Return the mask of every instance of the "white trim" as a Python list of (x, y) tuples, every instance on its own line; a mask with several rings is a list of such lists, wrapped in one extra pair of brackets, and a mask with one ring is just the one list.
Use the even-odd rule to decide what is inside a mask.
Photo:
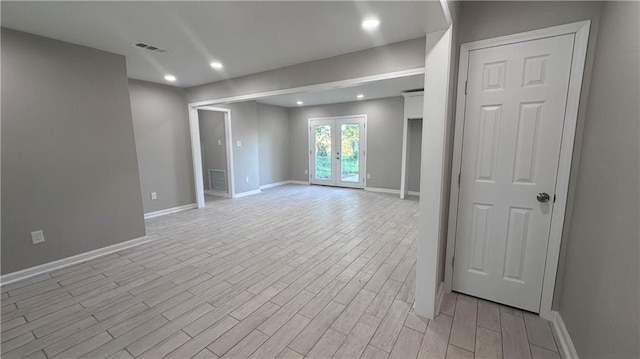
[(452, 261), (455, 250), (455, 243), (459, 188), (457, 182), (461, 167), (465, 101), (464, 84), (467, 79), (468, 58), (471, 50), (498, 46), (544, 38), (569, 34), (575, 34), (573, 54), (563, 129), (559, 164), (555, 190), (556, 200), (552, 214), (549, 241), (547, 252), (539, 315), (544, 318), (552, 318), (552, 305), (565, 213), (567, 202), (568, 187), (579, 103), (590, 24), (589, 20), (579, 22), (469, 43), (462, 44), (460, 50), (455, 127), (453, 161), (451, 181), (450, 205), (445, 268), (445, 290), (450, 291), (452, 287), (453, 272)]
[(244, 197), (261, 193), (261, 190), (259, 189), (255, 190), (254, 190), (238, 193), (235, 194), (234, 198), (240, 198)]
[(310, 183), (311, 182), (307, 181), (291, 180), (287, 181), (291, 184), (304, 185), (310, 185)]
[(366, 119), (367, 115), (365, 114), (357, 114), (355, 115), (338, 116), (324, 117), (316, 117), (310, 118), (308, 119), (308, 123), (313, 120), (337, 120), (353, 118), (358, 118), (362, 117)]
[(550, 233), (544, 276), (541, 302), (540, 315), (544, 317), (550, 315), (552, 308), (555, 285), (561, 246), (565, 215), (567, 204), (569, 185), (579, 106), (590, 27), (590, 21), (584, 21), (576, 23), (573, 58), (572, 62), (564, 124), (562, 138), (559, 164), (555, 187), (556, 202), (553, 209)]
[(381, 193), (400, 194), (400, 190), (383, 188), (367, 187), (365, 187), (364, 189), (365, 191)]
[(220, 112), (224, 112), (224, 121), (227, 159), (227, 166), (226, 170), (227, 178), (227, 182), (228, 198), (234, 198), (235, 193), (234, 178), (233, 149), (231, 122), (231, 113), (230, 109), (206, 106), (196, 106), (188, 105), (189, 118), (190, 136), (192, 152), (192, 158), (194, 177), (195, 193), (197, 208), (204, 208), (206, 204), (204, 196), (205, 191), (204, 187), (200, 135), (198, 110), (204, 110)]
[(562, 353), (562, 357), (566, 359), (578, 359), (579, 357), (571, 338), (563, 320), (559, 312), (555, 311), (550, 311), (551, 317), (547, 320), (551, 320), (553, 329), (556, 335), (556, 339), (558, 340), (559, 348)]
[(289, 184), (291, 182), (289, 180), (285, 181), (277, 182), (259, 186), (259, 188), (260, 190), (265, 189)]
[(152, 212), (145, 213), (144, 216), (144, 220), (148, 219), (166, 215), (184, 211), (193, 209), (198, 208), (197, 204), (196, 203), (193, 203), (189, 204), (160, 210)]
[(420, 192), (418, 191), (408, 191), (407, 194), (413, 196), (420, 196)]
[(416, 303), (415, 313), (433, 320), (436, 316), (436, 304), (442, 270), (440, 260), (443, 254), (443, 242), (446, 241), (444, 228), (442, 228), (444, 213), (443, 203), (446, 193), (444, 179), (447, 158), (446, 154), (448, 145), (446, 139), (449, 126), (449, 117), (450, 89), (453, 76), (452, 60), (453, 46), (453, 27), (449, 25), (448, 29), (427, 34), (425, 60), (426, 68), (424, 88), (422, 142), (420, 172), (420, 188), (425, 197), (431, 200), (420, 200), (419, 209), (420, 220), (418, 226), (415, 299)]
[(204, 193), (210, 195), (222, 197), (227, 198), (229, 198), (229, 196), (227, 192), (215, 191), (209, 190), (205, 190)]
[(233, 96), (225, 98), (215, 99), (196, 102), (188, 104), (191, 107), (196, 107), (233, 102), (238, 102), (252, 100), (265, 97), (290, 94), (294, 93), (324, 90), (328, 88), (342, 88), (365, 83), (370, 82), (411, 76), (425, 73), (425, 67), (417, 68), (367, 76), (336, 81), (318, 84), (264, 92), (244, 95)]
[(408, 103), (407, 98), (412, 97), (424, 97), (424, 91), (416, 91), (402, 94), (404, 98), (403, 130), (403, 137), (401, 167), (401, 181), (400, 198), (403, 200), (408, 193), (407, 185), (408, 186), (407, 166), (408, 166), (409, 135), (408, 130), (409, 124), (408, 107)]
[(151, 237), (145, 236), (94, 250), (69, 257), (47, 263), (0, 276), (0, 281), (2, 285), (6, 285), (12, 283), (45, 273), (61, 269), (80, 263), (84, 262), (142, 244), (159, 239), (159, 236)]
[(453, 24), (453, 20), (450, 9), (448, 5), (448, 1), (446, 0), (440, 0), (440, 2), (447, 25), (448, 26), (454, 25)]

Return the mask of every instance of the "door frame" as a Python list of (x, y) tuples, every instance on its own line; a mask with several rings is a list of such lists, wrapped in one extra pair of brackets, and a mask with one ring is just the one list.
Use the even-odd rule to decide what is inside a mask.
[(226, 169), (227, 175), (227, 182), (228, 198), (235, 198), (234, 179), (233, 152), (231, 122), (231, 109), (208, 106), (189, 106), (189, 119), (190, 135), (192, 154), (194, 179), (197, 208), (202, 208), (206, 207), (203, 177), (202, 159), (198, 110), (204, 110), (224, 113), (224, 119), (227, 165)]
[[(362, 185), (362, 189), (366, 188), (367, 182), (367, 131), (368, 133), (367, 124), (367, 114), (355, 114), (357, 115), (336, 116), (313, 118), (308, 118), (308, 122), (307, 127), (308, 127), (307, 138), (309, 154), (308, 165), (308, 176), (309, 184), (311, 184), (312, 174), (312, 162), (313, 150), (311, 142), (311, 122), (319, 120), (343, 120), (353, 118), (363, 118), (363, 146), (361, 146), (361, 159), (363, 162), (363, 173), (361, 174), (363, 179)], [(346, 187), (338, 186), (336, 187), (349, 188), (361, 188), (359, 187)]]
[(453, 277), (453, 258), (455, 251), (459, 193), (459, 177), (462, 161), (462, 144), (465, 118), (466, 94), (465, 94), (470, 51), (569, 34), (574, 34), (575, 36), (562, 135), (558, 170), (554, 192), (556, 199), (552, 213), (548, 245), (544, 271), (540, 309), (540, 317), (553, 321), (552, 305), (566, 208), (578, 112), (590, 26), (590, 20), (578, 22), (547, 28), (463, 44), (460, 47), (460, 56), (458, 74), (454, 142), (450, 198), (445, 267), (445, 291), (451, 292)]

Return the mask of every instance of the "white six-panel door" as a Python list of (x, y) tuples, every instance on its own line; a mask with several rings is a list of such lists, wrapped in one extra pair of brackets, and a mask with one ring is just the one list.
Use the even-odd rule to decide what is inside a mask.
[(554, 195), (573, 50), (574, 34), (570, 34), (470, 51), (469, 57), (462, 148), (462, 159), (452, 289), (464, 293), (535, 312), (539, 311)]

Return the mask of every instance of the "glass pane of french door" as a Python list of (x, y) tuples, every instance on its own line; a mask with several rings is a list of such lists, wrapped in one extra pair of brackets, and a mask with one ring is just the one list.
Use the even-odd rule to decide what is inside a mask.
[(332, 125), (326, 124), (314, 126), (315, 142), (315, 159), (314, 178), (320, 180), (332, 180), (332, 163), (331, 159), (332, 147)]
[(341, 125), (340, 132), (340, 144), (341, 148), (340, 155), (340, 163), (341, 181), (358, 183), (360, 180), (360, 158), (359, 154), (360, 148), (360, 123), (345, 123)]

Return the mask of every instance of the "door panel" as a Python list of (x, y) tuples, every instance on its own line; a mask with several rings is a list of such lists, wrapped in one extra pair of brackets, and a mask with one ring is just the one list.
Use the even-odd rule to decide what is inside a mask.
[(334, 165), (333, 147), (335, 127), (334, 121), (316, 121), (311, 124), (311, 131), (310, 138), (313, 147), (311, 183), (329, 185), (335, 184)]
[(340, 124), (340, 135), (341, 137), (340, 142), (341, 146), (340, 155), (341, 175), (340, 180), (346, 182), (358, 183), (360, 171), (359, 164), (359, 137), (360, 127), (358, 123)]
[(345, 118), (314, 120), (310, 120), (311, 166), (312, 170), (311, 183), (317, 184), (357, 188), (364, 188), (364, 179), (363, 174), (365, 170), (363, 157), (364, 133), (364, 117), (358, 116)]
[(341, 187), (364, 188), (364, 181), (362, 175), (364, 171), (364, 161), (362, 161), (361, 145), (364, 144), (364, 119), (361, 117), (342, 119), (336, 119), (337, 137), (337, 143), (340, 143), (340, 149), (337, 163), (338, 167), (337, 173), (341, 173), (337, 181), (336, 185)]
[[(571, 63), (574, 34), (554, 37), (471, 51), (469, 57), (461, 171), (453, 281), (454, 290), (535, 312), (539, 309), (552, 209)], [(542, 192), (548, 193), (552, 199), (548, 202), (539, 202), (535, 197)]]

